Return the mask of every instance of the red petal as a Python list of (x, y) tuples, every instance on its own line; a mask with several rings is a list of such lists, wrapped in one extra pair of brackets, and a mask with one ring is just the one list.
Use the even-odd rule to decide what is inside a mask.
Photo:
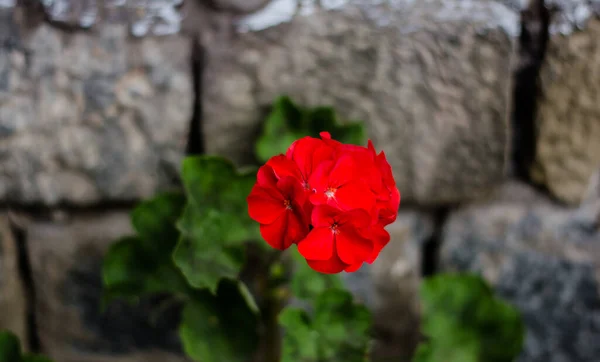
[(306, 217), (302, 214), (302, 210), (295, 210), (293, 211), (289, 210), (286, 212), (287, 222), (287, 228), (285, 238), (285, 244), (289, 246), (289, 245), (297, 243), (303, 240), (307, 235), (309, 231), (309, 225), (307, 221), (306, 222)]
[(300, 184), (295, 178), (288, 176), (281, 178), (277, 183), (277, 187), (281, 192), (283, 196), (286, 200), (292, 200), (296, 202), (300, 205), (304, 204), (306, 200), (306, 195), (303, 188)]
[(321, 193), (311, 194), (309, 198), (310, 202), (314, 205), (326, 205), (329, 201), (329, 200), (324, 193), (325, 192), (319, 192)]
[(319, 134), (322, 139), (331, 139), (331, 136), (329, 132), (323, 131), (324, 132), (320, 132)]
[(363, 262), (369, 258), (373, 251), (373, 242), (363, 237), (356, 231), (354, 227), (342, 227), (336, 237), (336, 246), (337, 253), (342, 261), (347, 264), (354, 264)]
[(283, 155), (279, 155), (273, 157), (267, 161), (266, 165), (270, 166), (278, 179), (285, 177), (292, 177), (298, 181), (299, 183), (303, 183), (303, 178), (299, 168), (297, 164), (293, 161), (287, 158)]
[(371, 235), (371, 239), (373, 242), (374, 247), (370, 257), (365, 261), (370, 264), (376, 259), (383, 248), (388, 244), (390, 240), (390, 236), (388, 232), (381, 226), (374, 226), (370, 231)]
[(347, 226), (352, 227), (358, 228), (358, 229), (366, 227), (371, 224), (371, 215), (364, 210), (360, 209), (355, 209), (345, 212), (341, 213), (340, 214), (338, 210), (339, 215), (337, 218), (339, 224), (343, 227)]
[(370, 212), (374, 208), (376, 200), (374, 195), (371, 190), (363, 180), (358, 180), (360, 181), (351, 182), (344, 185), (335, 191), (334, 201), (342, 210), (348, 210), (360, 208)]
[(259, 186), (255, 185), (247, 199), (248, 207), (248, 211), (251, 218), (256, 221), (263, 224), (270, 224), (280, 217), (285, 210), (284, 204), (280, 194), (276, 189), (266, 189)]
[(284, 214), (277, 219), (272, 223), (268, 225), (262, 224), (260, 227), (260, 231), (262, 236), (266, 242), (274, 248), (279, 250), (283, 250), (287, 249), (291, 244), (286, 242), (287, 216)]
[(341, 156), (337, 161), (335, 165), (331, 170), (328, 176), (329, 181), (327, 186), (331, 186), (337, 188), (355, 179), (358, 170), (356, 164), (354, 160), (351, 156)]
[(343, 270), (346, 272), (353, 272), (357, 271), (361, 267), (363, 263), (361, 262), (362, 263), (357, 263), (353, 265), (348, 266), (346, 269)]
[(327, 227), (318, 227), (311, 230), (308, 234), (305, 239), (298, 243), (298, 250), (302, 256), (303, 256), (307, 259), (314, 260), (326, 260), (330, 259), (334, 252), (333, 244), (334, 242), (333, 232)]
[(264, 187), (275, 187), (277, 181), (277, 177), (275, 175), (273, 170), (270, 166), (266, 165), (262, 165), (264, 166), (260, 167), (257, 173), (257, 184)]
[(333, 166), (334, 166), (334, 162), (330, 161), (324, 161), (315, 169), (310, 178), (309, 181), (310, 186), (318, 193), (324, 192), (328, 186), (329, 175)]
[(342, 262), (340, 258), (334, 253), (330, 259), (325, 261), (311, 260), (307, 260), (308, 265), (315, 271), (327, 274), (334, 274), (339, 273), (349, 266)]
[(320, 227), (324, 227), (328, 228), (332, 226), (340, 214), (340, 211), (332, 207), (325, 205), (321, 205), (319, 206), (315, 206), (312, 212), (311, 219), (312, 225), (317, 228)]

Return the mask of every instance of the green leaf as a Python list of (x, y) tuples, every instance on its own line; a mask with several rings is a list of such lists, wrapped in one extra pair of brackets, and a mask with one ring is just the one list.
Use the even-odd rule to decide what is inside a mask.
[(308, 266), (305, 258), (298, 252), (296, 248), (290, 248), (290, 252), (294, 263), (295, 269), (290, 283), (290, 287), (294, 296), (300, 299), (309, 300), (313, 300), (320, 294), (326, 290), (333, 288), (343, 289), (343, 284), (339, 275), (333, 274), (325, 274), (316, 272)]
[(257, 178), (254, 173), (241, 174), (236, 171), (232, 163), (220, 157), (208, 156), (187, 157), (183, 163), (183, 178), (189, 202), (177, 224), (182, 235), (173, 255), (174, 260), (191, 285), (197, 288), (208, 288), (214, 292), (221, 278), (236, 278), (244, 262), (244, 242), (260, 238), (258, 226), (248, 215), (246, 200)]
[(279, 319), (280, 323), (286, 330), (283, 346), (283, 362), (301, 361), (306, 362), (318, 362), (322, 361), (335, 362), (361, 362), (366, 360), (366, 353), (369, 340), (368, 332), (371, 324), (371, 315), (365, 307), (353, 303), (352, 296), (349, 292), (339, 289), (329, 289), (317, 297), (314, 307), (314, 314), (312, 319), (302, 310), (289, 307), (285, 308)]
[(279, 314), (279, 323), (288, 330), (283, 340), (282, 357), (282, 362), (313, 361), (319, 361), (319, 340), (320, 336), (319, 332), (313, 329), (311, 323), (311, 319), (303, 309), (287, 307)]
[(32, 354), (28, 354), (23, 357), (22, 362), (52, 362), (50, 359), (44, 356)]
[(142, 202), (132, 211), (131, 216), (132, 224), (140, 239), (145, 241), (143, 247), (147, 247), (150, 251), (158, 253), (170, 253), (174, 249), (179, 237), (176, 227), (176, 221), (180, 216), (184, 208), (186, 199), (184, 194), (177, 192), (162, 193), (147, 201)]
[(32, 354), (28, 354), (22, 355), (21, 346), (19, 339), (12, 332), (5, 330), (0, 331), (0, 362), (53, 362), (48, 358), (40, 355)]
[(246, 362), (256, 349), (258, 344), (258, 326), (257, 317), (252, 308), (248, 306), (246, 298), (242, 293), (237, 282), (223, 280), (219, 284), (216, 296), (205, 290), (198, 291), (192, 300), (187, 303), (183, 313), (180, 334), (186, 354), (196, 361), (207, 362)]
[(140, 296), (162, 292), (181, 293), (187, 293), (189, 289), (186, 280), (173, 263), (169, 252), (157, 255), (149, 252), (144, 246), (144, 242), (137, 237), (126, 237), (112, 245), (105, 257), (103, 267), (104, 295), (105, 303), (115, 298), (124, 298), (132, 302), (136, 302)]
[(180, 235), (175, 226), (175, 222), (182, 212), (185, 201), (184, 195), (180, 193), (163, 193), (147, 201), (140, 203), (131, 213), (132, 224), (139, 235), (123, 238), (112, 245), (105, 257), (103, 266), (104, 296), (105, 303), (115, 298), (124, 298), (132, 302), (136, 301), (139, 297), (148, 294), (164, 292), (179, 293), (187, 293), (189, 288), (185, 279), (173, 262), (171, 255)]
[(474, 275), (443, 274), (428, 279), (422, 284), (421, 297), (423, 302), (422, 311), (422, 330), (429, 340), (418, 349), (414, 362), (435, 362), (441, 357), (450, 362), (472, 361), (477, 362), (506, 362), (513, 361), (521, 351), (524, 338), (524, 327), (519, 311), (507, 303), (495, 297), (493, 291), (481, 277)]
[(344, 143), (363, 145), (366, 140), (363, 123), (357, 122), (339, 124), (334, 109), (330, 107), (316, 107), (312, 109), (304, 109), (295, 104), (287, 97), (281, 97), (275, 100), (271, 111), (265, 120), (262, 132), (256, 144), (256, 155), (261, 162), (265, 162), (272, 156), (286, 152), (287, 148), (296, 140), (306, 136), (319, 137), (319, 133), (325, 131), (330, 132), (333, 138)]
[(13, 361), (17, 362), (21, 361), (21, 346), (18, 338), (12, 333), (8, 331), (0, 331), (0, 361), (12, 362)]

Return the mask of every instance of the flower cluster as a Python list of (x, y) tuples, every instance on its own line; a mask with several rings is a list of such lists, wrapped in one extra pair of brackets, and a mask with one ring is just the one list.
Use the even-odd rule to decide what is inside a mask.
[(371, 142), (366, 147), (344, 144), (332, 139), (329, 133), (323, 131), (320, 138), (305, 137), (294, 142), (284, 155), (273, 156), (258, 172), (257, 182), (247, 199), (250, 217), (259, 223), (262, 236), (273, 248), (284, 250), (296, 243), (300, 253), (314, 270), (324, 273), (334, 273), (356, 271), (364, 262), (372, 263), (391, 238), (384, 227), (396, 219), (400, 198), (391, 169), (383, 152), (377, 154)]

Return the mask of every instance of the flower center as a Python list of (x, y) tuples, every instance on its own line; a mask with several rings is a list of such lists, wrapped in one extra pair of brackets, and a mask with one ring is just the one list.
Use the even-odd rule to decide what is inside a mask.
[(331, 187), (325, 191), (325, 196), (330, 199), (334, 197), (335, 195), (336, 189)]
[(302, 185), (305, 190), (310, 190), (310, 186), (307, 181), (303, 181), (303, 184)]
[(291, 201), (287, 199), (286, 198), (283, 203), (286, 210), (291, 210), (292, 208)]
[(333, 223), (330, 228), (333, 234), (339, 234), (339, 230), (338, 226), (339, 227), (337, 223)]

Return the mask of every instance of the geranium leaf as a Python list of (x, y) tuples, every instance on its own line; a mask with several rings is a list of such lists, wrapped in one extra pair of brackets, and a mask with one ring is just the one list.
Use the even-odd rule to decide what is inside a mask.
[(185, 199), (182, 193), (164, 193), (140, 204), (133, 210), (131, 215), (132, 223), (138, 235), (123, 238), (112, 245), (105, 257), (103, 266), (104, 298), (104, 303), (118, 297), (133, 301), (144, 295), (162, 292), (183, 293), (188, 292), (187, 282), (181, 273), (175, 266), (171, 257), (174, 248), (179, 238), (179, 233), (175, 227), (175, 222), (181, 214)]
[(255, 173), (238, 173), (231, 162), (219, 157), (209, 156), (194, 156), (184, 160), (182, 173), (188, 199), (188, 203), (177, 225), (182, 235), (172, 257), (191, 285), (197, 288), (208, 288), (214, 293), (221, 278), (236, 278), (244, 262), (244, 242), (259, 239), (260, 235), (257, 224), (250, 219), (247, 209), (246, 198), (256, 180)]
[(44, 356), (35, 354), (28, 354), (22, 355), (21, 343), (20, 342), (16, 335), (9, 331), (5, 330), (0, 331), (0, 362), (52, 362), (50, 359)]
[(366, 307), (353, 303), (352, 295), (345, 290), (332, 288), (327, 290), (319, 295), (316, 300), (312, 318), (302, 310), (287, 307), (281, 315), (279, 321), (285, 329), (283, 348), (283, 362), (301, 361), (312, 362), (327, 361), (338, 362), (362, 362), (366, 360), (366, 354), (369, 337), (368, 331), (371, 325), (371, 316)]
[(186, 354), (196, 361), (207, 362), (246, 362), (256, 349), (258, 344), (258, 327), (257, 316), (249, 305), (246, 298), (241, 291), (239, 282), (223, 280), (219, 283), (216, 296), (206, 290), (198, 291), (187, 304), (183, 312), (180, 334)]
[(309, 267), (305, 259), (297, 250), (297, 248), (290, 248), (290, 253), (292, 253), (292, 258), (294, 265), (294, 271), (290, 283), (290, 287), (295, 298), (312, 301), (321, 293), (328, 289), (335, 288), (343, 288), (343, 284), (339, 275), (331, 274), (318, 273)]
[(284, 96), (275, 100), (271, 111), (265, 120), (262, 132), (256, 144), (256, 154), (259, 161), (266, 162), (270, 157), (286, 152), (287, 148), (296, 140), (306, 136), (319, 137), (319, 133), (325, 131), (330, 132), (333, 138), (341, 142), (362, 145), (366, 142), (363, 122), (349, 122), (339, 123), (334, 110), (330, 107), (303, 108), (293, 103), (290, 98)]
[(49, 358), (44, 356), (32, 354), (28, 354), (23, 357), (21, 361), (24, 362), (53, 362)]
[(450, 362), (461, 362), (465, 361), (482, 362), (486, 361), (501, 362), (512, 362), (521, 351), (524, 337), (524, 327), (519, 311), (507, 303), (495, 297), (493, 291), (480, 276), (468, 274), (441, 274), (425, 280), (421, 288), (422, 308), (422, 330), (429, 339), (426, 343), (420, 346), (414, 360), (416, 362), (435, 362), (441, 357)]
[(17, 362), (21, 360), (21, 346), (19, 340), (13, 333), (6, 331), (0, 331), (0, 361), (17, 361)]

